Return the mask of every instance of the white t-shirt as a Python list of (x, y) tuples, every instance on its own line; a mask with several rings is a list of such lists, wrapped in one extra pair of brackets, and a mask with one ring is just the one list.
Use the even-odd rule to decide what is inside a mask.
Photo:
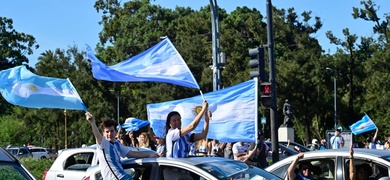
[(236, 153), (243, 153), (247, 151), (248, 149), (248, 148), (245, 144), (243, 145), (242, 146), (240, 142), (238, 142), (236, 143), (232, 146), (232, 150), (234, 158), (234, 160), (238, 160), (237, 155), (236, 157)]
[(332, 147), (332, 149), (337, 149), (341, 148), (341, 144), (344, 144), (344, 140), (342, 136), (338, 135), (339, 136), (333, 136), (330, 138), (330, 142)]
[(97, 144), (97, 155), (99, 159), (99, 165), (103, 179), (121, 179), (125, 176), (128, 176), (124, 170), (120, 162), (120, 158), (122, 157), (126, 157), (127, 153), (130, 151), (130, 147), (124, 146), (118, 141), (116, 141), (112, 143), (107, 140), (103, 136), (101, 144)]

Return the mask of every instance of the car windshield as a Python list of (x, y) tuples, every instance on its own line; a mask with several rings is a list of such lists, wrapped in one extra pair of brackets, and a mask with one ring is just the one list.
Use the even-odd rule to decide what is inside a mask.
[(200, 164), (196, 166), (206, 171), (210, 174), (219, 179), (226, 180), (237, 180), (246, 179), (251, 180), (264, 179), (268, 180), (279, 179), (281, 179), (276, 176), (256, 167), (250, 166), (242, 162), (236, 161), (218, 161), (214, 162)]
[(14, 164), (6, 163), (0, 163), (0, 179), (15, 179), (13, 180), (21, 179), (30, 179), (30, 177), (25, 173), (21, 167)]

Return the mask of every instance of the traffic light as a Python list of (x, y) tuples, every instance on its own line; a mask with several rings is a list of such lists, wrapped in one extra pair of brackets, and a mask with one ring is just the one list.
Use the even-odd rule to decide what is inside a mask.
[(250, 68), (258, 68), (258, 70), (256, 71), (252, 71), (250, 72), (250, 76), (251, 78), (258, 77), (262, 81), (266, 81), (265, 68), (264, 51), (264, 47), (262, 46), (257, 47), (259, 48), (250, 49), (249, 51), (249, 55), (251, 58), (250, 63), (249, 61)]
[(266, 107), (272, 107), (272, 83), (266, 82), (262, 83), (261, 83), (260, 87), (261, 97), (261, 104)]

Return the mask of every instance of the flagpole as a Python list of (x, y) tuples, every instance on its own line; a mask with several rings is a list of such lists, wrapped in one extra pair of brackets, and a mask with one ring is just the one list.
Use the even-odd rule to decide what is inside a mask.
[(200, 93), (201, 95), (203, 100), (206, 101), (204, 96), (201, 90), (200, 89)]
[(255, 124), (254, 122), (255, 126), (254, 126), (255, 128), (255, 143), (257, 143), (258, 135), (258, 106), (259, 108), (258, 101), (258, 77), (254, 77), (256, 78), (253, 78), (255, 82)]

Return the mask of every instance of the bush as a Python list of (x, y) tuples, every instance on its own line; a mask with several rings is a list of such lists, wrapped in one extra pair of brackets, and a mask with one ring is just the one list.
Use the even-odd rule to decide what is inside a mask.
[(29, 158), (21, 158), (20, 161), (37, 179), (41, 179), (45, 170), (48, 170), (54, 162), (54, 159), (40, 159), (38, 160), (31, 157)]

